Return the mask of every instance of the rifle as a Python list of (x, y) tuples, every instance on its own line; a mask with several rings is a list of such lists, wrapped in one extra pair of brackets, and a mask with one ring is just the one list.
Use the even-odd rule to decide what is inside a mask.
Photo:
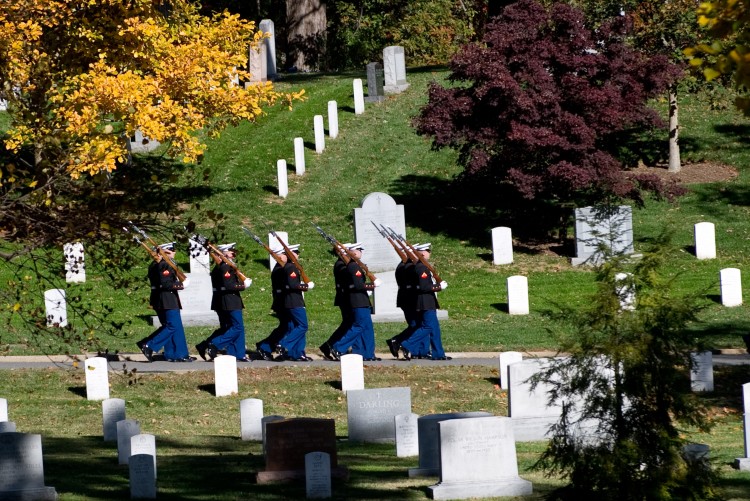
[(382, 237), (386, 239), (392, 246), (399, 256), (402, 262), (406, 262), (408, 258), (407, 254), (396, 244), (391, 236), (382, 228), (372, 221), (371, 222)]
[(346, 265), (352, 260), (348, 253), (347, 249), (334, 238), (328, 234), (318, 226), (313, 223), (311, 223), (321, 235), (325, 239), (333, 246), (333, 249), (336, 253), (342, 260)]
[(297, 258), (295, 253), (291, 250), (281, 237), (278, 236), (276, 232), (272, 229), (268, 230), (281, 244), (285, 251), (288, 257), (298, 269), (300, 273), (302, 280), (306, 283), (310, 283), (312, 282), (306, 274), (303, 269)]
[(408, 248), (411, 253), (430, 271), (434, 278), (437, 283), (443, 282), (442, 280), (433, 266), (410, 244), (408, 242), (405, 238), (395, 232), (392, 228), (388, 228), (389, 232), (396, 238), (404, 245)]
[[(175, 273), (179, 281), (184, 283), (187, 278), (185, 274), (174, 261), (164, 254), (163, 249), (143, 230), (136, 226), (132, 221), (128, 221), (133, 230), (140, 234), (155, 250), (162, 259), (164, 259), (167, 264)], [(139, 241), (142, 245), (146, 246), (146, 244)]]
[(406, 256), (409, 259), (414, 263), (420, 260), (415, 249), (406, 241), (401, 239), (399, 235), (392, 229), (383, 225), (382, 227), (386, 233), (390, 235), (393, 240), (399, 245)]
[(316, 225), (314, 225), (320, 234), (327, 240), (334, 245), (335, 249), (343, 249), (348, 257), (356, 263), (365, 273), (370, 281), (379, 286), (381, 282), (374, 274), (370, 272), (366, 265), (359, 259), (348, 249), (347, 249), (332, 236), (326, 233), (323, 229)]
[[(160, 257), (158, 253), (153, 250), (151, 246), (141, 240), (135, 235), (133, 235), (133, 240), (137, 243), (143, 246), (155, 262), (158, 262)], [(123, 231), (126, 233), (130, 233), (126, 227), (122, 227)]]
[(279, 256), (267, 245), (259, 237), (243, 226), (241, 229), (254, 240), (264, 248), (277, 263), (280, 266), (284, 266), (284, 264)]
[(216, 263), (223, 262), (233, 269), (237, 275), (238, 279), (244, 283), (249, 278), (237, 268), (236, 264), (227, 258), (222, 251), (221, 251), (208, 241), (208, 240), (205, 236), (198, 234), (194, 234), (191, 238), (206, 248), (209, 252)]

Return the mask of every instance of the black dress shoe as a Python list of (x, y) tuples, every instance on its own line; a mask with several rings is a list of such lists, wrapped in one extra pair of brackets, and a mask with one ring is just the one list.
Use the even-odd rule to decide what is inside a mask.
[(397, 340), (393, 339), (388, 339), (386, 342), (389, 348), (389, 350), (393, 357), (397, 359), (399, 358), (399, 348), (400, 346)]
[(197, 349), (199, 356), (205, 361), (209, 360), (207, 359), (206, 352), (209, 344), (204, 341), (194, 346)]
[(408, 349), (407, 349), (402, 345), (400, 348), (402, 352), (404, 359), (408, 361), (409, 360), (411, 360), (412, 356)]
[(335, 349), (336, 348), (331, 347), (331, 357), (332, 357), (334, 361), (340, 361), (340, 360), (343, 355), (342, 353)]
[(325, 343), (319, 347), (319, 349), (323, 355), (327, 360), (334, 360), (331, 354), (331, 348), (329, 344)]
[(226, 350), (220, 350), (214, 345), (209, 343), (207, 349), (207, 353), (208, 357), (212, 360), (216, 358), (218, 356), (222, 354), (226, 354)]
[(376, 357), (372, 357), (374, 358), (366, 358), (362, 360), (364, 361), (380, 361), (383, 359)]
[(188, 362), (192, 362), (197, 359), (194, 357), (189, 356), (187, 357), (176, 359), (172, 359), (166, 358), (165, 360), (169, 362), (178, 362), (183, 363)]
[(267, 351), (258, 348), (257, 353), (260, 359), (267, 361), (274, 361), (273, 354)]
[(239, 358), (236, 360), (239, 362), (250, 362), (253, 360), (249, 357), (247, 356), (243, 356), (245, 357)]
[(149, 362), (153, 362), (154, 358), (153, 357), (153, 350), (145, 344), (140, 344), (139, 347), (141, 351)]

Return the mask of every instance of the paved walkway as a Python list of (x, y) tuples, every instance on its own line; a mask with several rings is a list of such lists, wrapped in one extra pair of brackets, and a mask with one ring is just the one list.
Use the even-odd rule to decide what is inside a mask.
[[(213, 364), (199, 359), (190, 363), (182, 363), (161, 361), (147, 362), (141, 353), (109, 355), (111, 368), (115, 370), (136, 370), (140, 373), (153, 373), (213, 370)], [(375, 362), (363, 362), (367, 366), (394, 366), (401, 367), (412, 366), (481, 365), (498, 367), (498, 352), (475, 352), (447, 353), (454, 358), (448, 361), (414, 360), (393, 359), (390, 353), (377, 353), (383, 361)], [(89, 355), (13, 356), (0, 357), (0, 370), (59, 368), (64, 369), (81, 368), (84, 360), (96, 354)], [(272, 362), (264, 361), (238, 362), (238, 368), (298, 366), (336, 367), (339, 362), (327, 361), (318, 354), (309, 354), (314, 360), (310, 362)], [(750, 354), (738, 348), (714, 352), (713, 360), (714, 365), (750, 365)], [(524, 358), (556, 356), (556, 352), (546, 351), (524, 353)]]

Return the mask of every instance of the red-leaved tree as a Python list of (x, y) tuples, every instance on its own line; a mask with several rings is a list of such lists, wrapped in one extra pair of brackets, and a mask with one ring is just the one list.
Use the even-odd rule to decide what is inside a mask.
[(534, 207), (559, 208), (573, 204), (579, 206), (630, 198), (641, 203), (643, 189), (670, 197), (678, 193), (680, 188), (663, 186), (655, 177), (637, 177), (628, 174), (616, 153), (628, 131), (646, 131), (663, 124), (655, 111), (647, 107), (647, 100), (663, 92), (681, 73), (665, 56), (650, 57), (627, 46), (625, 42), (626, 23), (620, 17), (595, 29), (588, 28), (582, 12), (566, 4), (555, 4), (548, 10), (534, 0), (522, 0), (508, 6), (489, 24), (481, 42), (465, 46), (450, 62), (450, 88), (433, 82), (429, 90), (429, 100), (414, 122), (418, 132), (431, 137), (435, 148), (451, 147), (459, 151), (459, 162), (465, 167), (465, 177), (481, 178), (483, 184), (509, 188), (514, 197), (503, 199), (520, 209)]

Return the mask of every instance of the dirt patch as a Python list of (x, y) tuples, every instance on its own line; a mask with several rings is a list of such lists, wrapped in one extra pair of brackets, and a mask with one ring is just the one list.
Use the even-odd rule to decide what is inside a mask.
[(668, 172), (666, 164), (662, 166), (648, 167), (644, 166), (628, 171), (629, 174), (652, 174), (657, 176), (664, 180), (673, 180), (681, 184), (690, 184), (719, 182), (732, 180), (738, 176), (738, 172), (735, 168), (725, 164), (710, 162), (702, 162), (704, 163), (684, 164), (681, 171), (676, 173)]

